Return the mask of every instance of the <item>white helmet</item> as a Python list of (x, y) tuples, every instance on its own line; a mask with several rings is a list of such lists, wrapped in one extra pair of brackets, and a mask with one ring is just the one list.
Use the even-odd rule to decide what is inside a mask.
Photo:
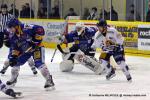
[[(83, 31), (84, 29), (84, 23), (82, 22), (77, 22), (75, 26), (75, 27), (77, 31), (79, 36)], [(80, 29), (80, 30), (77, 29), (81, 28)]]
[(77, 22), (75, 26), (77, 27), (75, 28), (83, 28), (84, 27), (84, 23), (82, 22)]

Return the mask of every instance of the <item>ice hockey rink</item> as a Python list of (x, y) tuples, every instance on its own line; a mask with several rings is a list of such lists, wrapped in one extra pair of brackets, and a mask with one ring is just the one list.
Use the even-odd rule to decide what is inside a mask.
[[(43, 78), (39, 72), (38, 75), (34, 76), (31, 71), (27, 64), (21, 67), (20, 74), (19, 79), (18, 77), (18, 82), (14, 88), (16, 91), (20, 91), (24, 94), (22, 98), (18, 98), (18, 100), (150, 100), (150, 68), (149, 61), (150, 63), (150, 58), (141, 57), (133, 56), (126, 56), (127, 63), (129, 66), (131, 70), (130, 71), (133, 78), (133, 82), (131, 83), (127, 82), (126, 79), (121, 70), (117, 70), (116, 73), (116, 77), (109, 81), (106, 80), (104, 75), (96, 75), (88, 69), (83, 66), (79, 64), (75, 64), (73, 72), (67, 73), (60, 72), (59, 67), (59, 62), (61, 62), (61, 55), (58, 50), (54, 59), (53, 63), (50, 62), (54, 49), (46, 49), (46, 63), (54, 79), (56, 89), (52, 91), (45, 91), (43, 87), (45, 82), (44, 78)], [(4, 46), (0, 51), (0, 66), (2, 67), (8, 53), (8, 49)], [(6, 82), (10, 77), (10, 71), (10, 67), (5, 76), (0, 76), (3, 81)], [(1, 92), (0, 93), (0, 100), (12, 100), (12, 98), (7, 96)], [(96, 56), (98, 57), (98, 53)]]

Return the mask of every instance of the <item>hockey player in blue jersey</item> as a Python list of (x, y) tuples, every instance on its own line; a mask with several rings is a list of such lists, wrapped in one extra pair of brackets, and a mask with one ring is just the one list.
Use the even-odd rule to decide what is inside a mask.
[(7, 22), (7, 26), (9, 34), (9, 38), (11, 42), (10, 48), (11, 48), (9, 59), (9, 63), (11, 67), (12, 65), (11, 75), (11, 79), (5, 84), (9, 85), (13, 85), (17, 82), (17, 78), (19, 74), (19, 72), (20, 66), (27, 62), (27, 60), (31, 57), (33, 57), (35, 64), (36, 68), (38, 68), (43, 76), (46, 80), (46, 82), (44, 88), (48, 89), (46, 88), (54, 87), (54, 83), (52, 78), (52, 74), (51, 76), (50, 73), (46, 65), (45, 64), (44, 57), (45, 59), (44, 46), (42, 46), (42, 42), (44, 34), (45, 34), (44, 30), (42, 26), (34, 25), (28, 25), (22, 24), (19, 20), (15, 19), (11, 19), (11, 20)]
[[(75, 30), (72, 31), (64, 36), (63, 43), (73, 43), (72, 47), (69, 48), (69, 52), (63, 52), (65, 51), (61, 50), (60, 45), (57, 46), (59, 50), (60, 50), (63, 55), (67, 54), (67, 59), (60, 63), (60, 68), (63, 70), (68, 71), (65, 69), (69, 69), (70, 67), (68, 66), (72, 66), (73, 62), (74, 64), (74, 59), (77, 58), (77, 59), (76, 60), (78, 61), (86, 67), (93, 71), (97, 74), (100, 74), (101, 71), (99, 69), (100, 68), (100, 64), (97, 62), (96, 61), (94, 57), (95, 53), (95, 50), (92, 49), (91, 46), (93, 43), (93, 38), (96, 32), (97, 32), (97, 28), (93, 27), (86, 27), (85, 28), (84, 23), (80, 22), (77, 22), (75, 26)], [(98, 70), (100, 71), (99, 73)], [(80, 53), (82, 54), (79, 54)], [(76, 56), (77, 54), (77, 57)]]
[[(31, 69), (34, 75), (36, 75), (38, 73), (35, 66), (35, 63), (34, 63), (33, 57), (32, 57), (28, 59), (28, 64)], [(8, 47), (9, 49), (12, 49), (10, 48), (9, 32), (7, 32), (7, 30), (4, 31), (5, 35), (4, 35), (4, 43), (6, 47)], [(9, 66), (11, 66), (9, 65), (9, 55), (8, 58), (5, 60), (3, 67), (0, 72), (1, 74), (5, 74), (6, 70), (8, 69)], [(11, 50), (10, 50), (11, 51)]]

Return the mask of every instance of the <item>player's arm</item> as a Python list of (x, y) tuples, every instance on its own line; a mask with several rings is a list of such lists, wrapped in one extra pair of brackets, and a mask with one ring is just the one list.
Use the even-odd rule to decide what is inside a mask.
[(73, 39), (75, 36), (75, 32), (73, 31), (65, 35), (65, 41), (63, 42), (69, 43), (74, 42), (74, 39)]
[(85, 26), (85, 34), (92, 38), (94, 38), (95, 35), (98, 30), (96, 30), (98, 29), (94, 27), (86, 28)]
[(124, 40), (122, 34), (121, 36), (121, 32), (120, 34), (115, 28), (112, 28), (111, 30), (113, 34), (113, 36), (115, 40), (115, 42), (110, 40), (107, 40), (105, 41), (106, 45), (109, 45), (107, 46), (112, 45), (117, 45), (115, 46), (119, 45), (123, 45)]
[(12, 66), (12, 67), (16, 65), (17, 64), (17, 60), (20, 55), (20, 51), (16, 44), (16, 43), (11, 42), (10, 50), (10, 54), (9, 61), (10, 66)]
[(116, 29), (116, 34), (115, 35), (117, 44), (119, 45), (123, 45), (124, 39), (121, 33), (119, 33)]
[(41, 26), (35, 26), (34, 28), (33, 26), (34, 34), (32, 41), (36, 46), (40, 46), (43, 40), (45, 33), (44, 28)]

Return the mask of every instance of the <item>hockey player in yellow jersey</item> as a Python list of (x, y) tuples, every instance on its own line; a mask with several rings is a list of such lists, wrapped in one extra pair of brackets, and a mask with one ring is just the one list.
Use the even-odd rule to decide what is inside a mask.
[(108, 26), (106, 21), (104, 19), (100, 19), (98, 23), (97, 22), (97, 26), (99, 30), (96, 34), (95, 37), (94, 42), (92, 47), (97, 48), (95, 47), (100, 47), (102, 50), (102, 52), (99, 58), (100, 61), (102, 65), (106, 70), (107, 76), (106, 74), (106, 79), (108, 79), (108, 80), (115, 76), (115, 71), (110, 63), (110, 57), (113, 56), (114, 58), (114, 59), (118, 65), (122, 70), (126, 77), (128, 81), (131, 81), (132, 79), (128, 69), (129, 69), (127, 63), (126, 65), (124, 54), (125, 56), (124, 52), (124, 48), (123, 43), (124, 43), (124, 39), (120, 33), (113, 27)]

